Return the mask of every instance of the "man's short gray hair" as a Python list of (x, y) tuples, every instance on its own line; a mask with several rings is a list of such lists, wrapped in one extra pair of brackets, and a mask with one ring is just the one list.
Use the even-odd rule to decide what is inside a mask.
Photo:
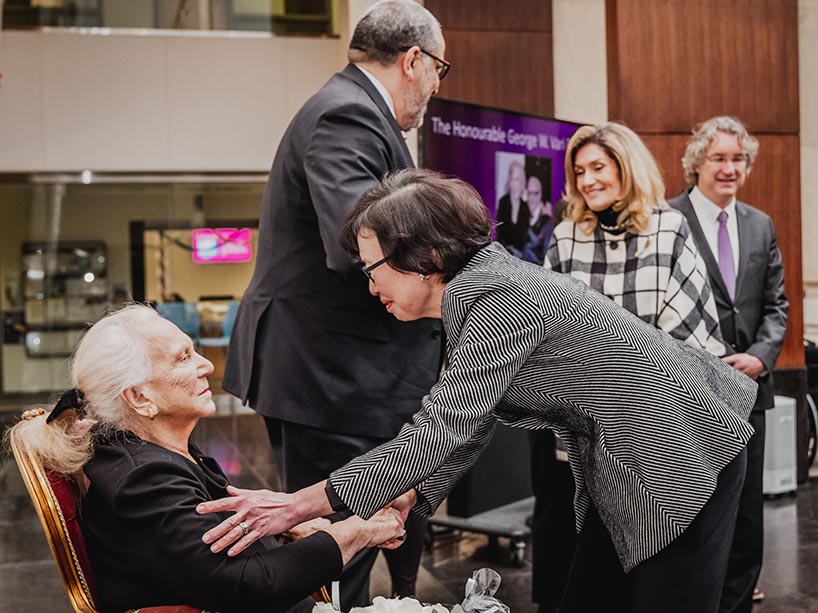
[(695, 186), (698, 181), (698, 170), (704, 162), (707, 148), (719, 132), (736, 136), (739, 144), (742, 148), (747, 160), (747, 174), (749, 175), (752, 166), (757, 154), (759, 146), (758, 140), (751, 135), (741, 121), (733, 117), (727, 116), (718, 116), (710, 119), (701, 124), (694, 130), (693, 135), (687, 146), (682, 162), (685, 179), (690, 186)]
[(428, 51), (434, 51), (440, 40), (440, 25), (436, 18), (425, 8), (413, 0), (381, 0), (373, 5), (357, 24), (350, 43), (348, 58), (350, 62), (376, 62), (384, 66), (392, 65), (401, 53), (416, 45)]

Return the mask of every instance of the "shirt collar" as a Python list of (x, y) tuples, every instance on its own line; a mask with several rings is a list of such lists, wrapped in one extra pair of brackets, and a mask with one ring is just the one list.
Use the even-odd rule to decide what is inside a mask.
[(388, 106), (393, 117), (397, 119), (393, 101), (391, 96), (383, 84), (371, 73), (359, 65), (354, 65), (368, 78), (380, 94)]
[(697, 212), (701, 212), (709, 220), (716, 222), (721, 211), (724, 210), (727, 214), (729, 219), (735, 219), (736, 201), (735, 196), (731, 201), (729, 205), (723, 209), (709, 199), (695, 186), (689, 194), (690, 200)]

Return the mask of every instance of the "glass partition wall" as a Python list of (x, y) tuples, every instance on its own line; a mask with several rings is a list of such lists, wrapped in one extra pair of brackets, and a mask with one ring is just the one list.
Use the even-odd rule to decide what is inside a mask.
[(0, 308), (4, 320), (0, 349), (0, 398), (18, 395), (47, 396), (67, 388), (69, 354), (85, 329), (110, 309), (132, 300), (149, 302), (188, 333), (217, 368), (210, 386), (218, 391), (233, 315), (252, 275), (256, 251), (258, 212), (266, 176), (243, 175), (240, 182), (193, 181), (153, 183), (126, 182), (81, 184), (48, 180), (35, 183), (28, 181), (0, 183), (0, 208), (5, 222), (0, 226)]
[(333, 4), (339, 0), (5, 0), (3, 5), (2, 28), (69, 27), (140, 28), (212, 30), (243, 30), (272, 32), (276, 34), (299, 35), (332, 36), (338, 32), (333, 20)]

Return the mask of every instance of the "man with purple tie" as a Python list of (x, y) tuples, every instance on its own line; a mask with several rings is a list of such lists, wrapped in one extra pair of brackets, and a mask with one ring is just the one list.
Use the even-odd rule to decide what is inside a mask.
[(698, 249), (705, 260), (719, 315), (722, 336), (735, 353), (724, 358), (726, 362), (758, 382), (758, 394), (749, 421), (756, 431), (747, 447), (747, 469), (719, 612), (750, 612), (753, 600), (761, 595), (756, 586), (762, 563), (763, 551), (763, 505), (762, 486), (766, 409), (772, 408), (774, 401), (772, 373), (784, 339), (789, 304), (784, 292), (784, 272), (772, 221), (768, 215), (736, 199), (736, 193), (741, 188), (750, 172), (758, 150), (758, 142), (736, 118), (721, 116), (708, 120), (696, 129), (682, 160), (685, 176), (690, 188), (668, 203), (685, 214)]

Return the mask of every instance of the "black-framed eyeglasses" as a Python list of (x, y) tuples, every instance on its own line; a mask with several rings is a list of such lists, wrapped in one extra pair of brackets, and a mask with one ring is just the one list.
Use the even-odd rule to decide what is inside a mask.
[[(451, 68), (451, 63), (444, 60), (438, 57), (422, 48), (418, 47), (421, 52), (431, 58), (437, 63), (435, 68), (439, 78), (442, 81), (446, 76), (449, 72)], [(403, 49), (403, 51), (408, 51), (411, 47)]]
[(385, 263), (389, 260), (389, 256), (387, 256), (367, 267), (362, 267), (361, 270), (367, 277), (371, 281), (373, 281), (371, 273), (373, 270)]

